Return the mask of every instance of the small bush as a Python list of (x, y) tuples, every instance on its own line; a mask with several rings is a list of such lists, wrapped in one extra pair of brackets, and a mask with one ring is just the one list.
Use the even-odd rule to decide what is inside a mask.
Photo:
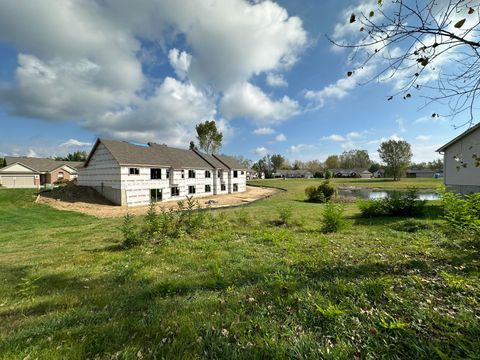
[(160, 230), (160, 219), (157, 214), (155, 202), (151, 202), (148, 209), (147, 213), (144, 218), (144, 222), (143, 233), (146, 238), (146, 240), (151, 241), (157, 240)]
[(329, 233), (336, 232), (342, 229), (345, 225), (345, 218), (344, 213), (345, 209), (344, 205), (340, 204), (330, 203), (326, 203), (324, 211), (322, 215), (322, 226), (321, 231), (325, 233)]
[(358, 200), (358, 206), (361, 212), (361, 216), (367, 218), (378, 217), (386, 215), (385, 207), (384, 206), (384, 202), (380, 200), (364, 200), (360, 199), (362, 200)]
[(327, 179), (333, 178), (332, 177), (332, 172), (330, 170), (326, 170), (324, 174), (324, 178)]
[(285, 206), (277, 209), (278, 215), (279, 215), (279, 219), (278, 224), (281, 225), (287, 225), (291, 220), (293, 213), (292, 208), (289, 206)]
[(447, 191), (444, 187), (440, 191), (444, 213), (443, 217), (449, 226), (449, 228), (458, 231), (473, 233), (480, 237), (480, 193), (471, 194), (463, 197)]
[(392, 228), (397, 231), (407, 232), (411, 233), (423, 230), (427, 230), (432, 228), (432, 225), (429, 223), (423, 222), (419, 220), (415, 219), (409, 219), (398, 222), (392, 225)]
[(328, 180), (323, 182), (318, 186), (310, 186), (305, 189), (305, 193), (307, 197), (307, 201), (311, 202), (322, 203), (327, 202), (337, 197), (338, 192), (337, 187), (333, 184), (331, 184)]
[(122, 225), (120, 228), (123, 236), (123, 240), (122, 244), (124, 248), (129, 248), (133, 247), (142, 243), (142, 239), (137, 232), (135, 224), (133, 222), (134, 217), (128, 213), (124, 216)]
[(71, 182), (70, 180), (63, 178), (64, 179), (59, 179), (54, 182), (54, 185), (65, 185)]
[(388, 195), (386, 198), (377, 200), (359, 200), (358, 205), (361, 212), (361, 216), (369, 218), (383, 216), (411, 216), (420, 214), (424, 211), (425, 201), (417, 200), (417, 193), (416, 189), (412, 188), (404, 192), (400, 192), (396, 191)]

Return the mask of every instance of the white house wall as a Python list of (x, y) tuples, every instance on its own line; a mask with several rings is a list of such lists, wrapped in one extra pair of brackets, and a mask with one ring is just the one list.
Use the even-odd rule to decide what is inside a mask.
[[(476, 156), (480, 157), (480, 129), (477, 130), (467, 135), (447, 148), (444, 153), (444, 181), (446, 185), (451, 187), (460, 192), (464, 193), (480, 191), (480, 166), (476, 166)], [(459, 160), (463, 161), (464, 167)]]
[(77, 184), (81, 186), (87, 186), (92, 187), (95, 189), (108, 199), (117, 204), (123, 205), (125, 201), (125, 195), (122, 189), (120, 170), (120, 166), (105, 146), (101, 143), (100, 143), (91, 157), (88, 166), (78, 169), (78, 173)]
[[(238, 170), (238, 178), (233, 178), (233, 171), (219, 169), (220, 177), (218, 177), (218, 171), (213, 169), (209, 170), (211, 174), (210, 178), (205, 177), (205, 169), (191, 169), (175, 170), (165, 167), (126, 165), (120, 166), (105, 146), (100, 142), (86, 167), (78, 169), (78, 185), (92, 187), (113, 202), (120, 205), (135, 206), (146, 205), (150, 203), (151, 189), (162, 189), (162, 201), (176, 201), (184, 199), (188, 196), (200, 197), (205, 196), (225, 194), (233, 192), (233, 183), (238, 184), (238, 192), (246, 191), (246, 172)], [(151, 179), (151, 168), (161, 168), (161, 179)], [(171, 190), (174, 186), (179, 187), (179, 196), (171, 197)], [(139, 168), (139, 175), (130, 174), (130, 168)], [(188, 178), (189, 170), (195, 170), (195, 178)], [(189, 186), (195, 186), (195, 194), (189, 194)], [(205, 193), (205, 185), (210, 185), (211, 191)], [(221, 183), (225, 184), (225, 191), (221, 190)], [(167, 171), (171, 172), (167, 179)]]

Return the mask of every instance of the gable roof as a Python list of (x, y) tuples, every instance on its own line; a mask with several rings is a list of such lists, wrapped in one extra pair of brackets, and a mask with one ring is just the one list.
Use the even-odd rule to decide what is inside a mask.
[(49, 172), (66, 165), (75, 170), (83, 166), (83, 162), (57, 160), (45, 158), (21, 157), (16, 157), (8, 156), (4, 158), (7, 166), (11, 165), (15, 163), (19, 163), (38, 172)]
[(463, 138), (468, 135), (472, 133), (478, 129), (480, 129), (480, 122), (475, 125), (471, 127), (450, 141), (435, 151), (438, 152), (442, 152), (446, 150), (449, 147)]
[(197, 150), (194, 150), (196, 153), (209, 163), (212, 167), (216, 169), (220, 169), (225, 170), (229, 168), (225, 165), (225, 164), (218, 160), (215, 156), (201, 152)]
[(238, 170), (248, 170), (246, 169), (248, 168), (235, 158), (230, 156), (222, 155), (213, 155), (213, 157), (214, 157), (227, 166), (228, 168)]
[[(114, 158), (120, 165), (139, 165), (148, 166), (171, 167), (175, 169), (185, 169), (189, 168), (204, 169), (210, 169), (215, 168), (224, 169), (229, 166), (216, 157), (191, 150), (174, 148), (163, 144), (149, 143), (146, 145), (138, 145), (124, 141), (102, 139), (98, 139), (88, 157), (85, 166), (87, 166), (93, 154), (100, 143), (104, 145)], [(224, 158), (232, 159), (229, 156)]]

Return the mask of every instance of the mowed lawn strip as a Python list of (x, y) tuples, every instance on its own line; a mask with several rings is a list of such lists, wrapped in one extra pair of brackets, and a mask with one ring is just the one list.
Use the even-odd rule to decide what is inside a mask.
[[(429, 202), (426, 215), (419, 219), (428, 228), (414, 232), (393, 230), (404, 218), (361, 219), (355, 203), (346, 205), (347, 229), (326, 236), (319, 231), (323, 205), (304, 202), (303, 188), (319, 180), (266, 180), (254, 182), (289, 189), (272, 197), (238, 209), (212, 211), (209, 225), (194, 235), (127, 250), (120, 249), (122, 218), (101, 219), (77, 213), (60, 211), (34, 203), (34, 190), (0, 190), (0, 359), (51, 359), (116, 358), (120, 359), (157, 358), (259, 358), (426, 358), (480, 357), (480, 329), (479, 240), (443, 235), (439, 202)], [(348, 185), (381, 188), (405, 188), (411, 185), (433, 190), (441, 181), (426, 179), (410, 179), (395, 182), (360, 179), (356, 181), (342, 181)], [(293, 215), (287, 226), (276, 226), (281, 207), (292, 207)], [(134, 222), (141, 223), (144, 218), (136, 217)]]

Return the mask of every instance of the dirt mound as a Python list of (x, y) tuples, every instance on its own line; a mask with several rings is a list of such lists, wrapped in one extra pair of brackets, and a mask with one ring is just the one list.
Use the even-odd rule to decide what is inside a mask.
[[(41, 193), (38, 199), (38, 203), (46, 204), (60, 210), (76, 211), (99, 217), (109, 217), (122, 216), (127, 213), (138, 215), (147, 213), (148, 206), (141, 206), (128, 208), (124, 206), (116, 206), (112, 204), (91, 188), (69, 184), (69, 185)], [(246, 192), (202, 197), (197, 198), (200, 204), (204, 207), (209, 203), (210, 208), (221, 208), (246, 204), (260, 199), (269, 197), (278, 192), (277, 189), (247, 186)], [(167, 209), (179, 207), (176, 201), (169, 202), (161, 202), (157, 204), (158, 208), (162, 207)]]
[(41, 193), (41, 197), (63, 202), (72, 203), (87, 203), (99, 205), (112, 205), (112, 203), (99, 194), (99, 193), (92, 188), (84, 186), (80, 186), (70, 183), (65, 186), (54, 188), (54, 189), (45, 191)]

